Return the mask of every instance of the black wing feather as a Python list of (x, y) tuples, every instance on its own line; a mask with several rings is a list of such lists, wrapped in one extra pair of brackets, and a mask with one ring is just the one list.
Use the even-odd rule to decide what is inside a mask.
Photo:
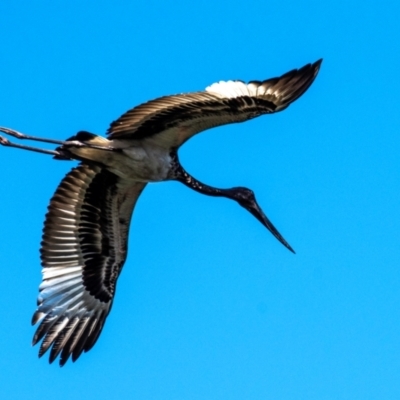
[(298, 70), (293, 70), (281, 76), (263, 81), (252, 81), (247, 84), (240, 81), (219, 82), (208, 87), (206, 91), (162, 97), (148, 102), (131, 109), (111, 124), (107, 132), (111, 139), (131, 139), (144, 140), (155, 139), (159, 145), (170, 147), (178, 147), (195, 134), (210, 128), (234, 122), (241, 122), (268, 113), (282, 111), (303, 94), (313, 82), (319, 70), (322, 59), (312, 64), (308, 64)]
[[(146, 184), (121, 179), (103, 167), (83, 164), (73, 170), (63, 179), (50, 202), (49, 208), (44, 227), (41, 254), (43, 269), (43, 278), (38, 299), (38, 308), (32, 319), (33, 324), (40, 322), (33, 340), (33, 345), (42, 340), (39, 352), (40, 357), (50, 348), (50, 363), (60, 356), (60, 365), (64, 365), (71, 355), (74, 362), (85, 351), (89, 350), (95, 343), (100, 334), (112, 304), (117, 280), (126, 258), (129, 223), (135, 203)], [(121, 225), (120, 220), (127, 221)]]

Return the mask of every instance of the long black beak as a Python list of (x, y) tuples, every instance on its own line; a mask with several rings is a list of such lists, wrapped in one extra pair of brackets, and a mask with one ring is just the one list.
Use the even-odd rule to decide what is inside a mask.
[(251, 213), (255, 217), (273, 234), (275, 238), (294, 254), (296, 253), (289, 244), (278, 231), (272, 223), (267, 217), (264, 213), (261, 208), (258, 204), (255, 199), (246, 204), (238, 203), (241, 205)]

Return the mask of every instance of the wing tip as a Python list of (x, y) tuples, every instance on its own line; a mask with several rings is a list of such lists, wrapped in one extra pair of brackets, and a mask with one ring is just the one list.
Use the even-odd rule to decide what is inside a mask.
[(320, 58), (312, 64), (311, 63), (311, 67), (314, 72), (314, 78), (316, 77), (319, 72), (320, 69), (323, 61), (323, 58)]
[[(276, 83), (272, 84), (275, 87), (268, 89), (275, 92), (277, 109), (276, 111), (281, 111), (285, 109), (293, 102), (303, 95), (309, 88), (317, 77), (322, 64), (323, 58), (321, 58), (316, 61), (305, 65), (299, 69), (292, 70), (281, 76)], [(269, 80), (265, 82), (271, 81)]]

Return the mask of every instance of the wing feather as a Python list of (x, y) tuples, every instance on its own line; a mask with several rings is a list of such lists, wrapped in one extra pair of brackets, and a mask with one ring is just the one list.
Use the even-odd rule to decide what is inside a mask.
[(225, 124), (244, 121), (268, 113), (278, 112), (286, 108), (306, 91), (314, 80), (319, 70), (322, 59), (312, 64), (308, 64), (298, 70), (292, 70), (278, 78), (274, 78), (263, 81), (252, 81), (247, 84), (241, 81), (221, 81), (206, 88), (204, 92), (199, 92), (162, 97), (140, 105), (128, 111), (110, 125), (107, 133), (111, 139), (132, 139), (154, 141), (161, 146), (170, 147), (178, 147), (195, 134), (207, 129)]
[(50, 363), (60, 356), (60, 365), (64, 365), (71, 356), (73, 361), (94, 345), (101, 331), (112, 304), (115, 292), (116, 282), (125, 261), (127, 252), (127, 239), (130, 221), (134, 206), (145, 184), (132, 181), (123, 180), (107, 170), (98, 166), (82, 164), (73, 170), (63, 179), (50, 202), (48, 214), (45, 221), (41, 251), (43, 280), (39, 287), (38, 308), (32, 319), (33, 324), (40, 322), (33, 339), (33, 344), (42, 341), (39, 352), (40, 357), (50, 348)]

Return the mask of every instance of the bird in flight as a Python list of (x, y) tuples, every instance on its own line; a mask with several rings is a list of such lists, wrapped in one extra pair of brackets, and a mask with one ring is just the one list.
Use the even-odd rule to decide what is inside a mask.
[(134, 207), (146, 183), (175, 180), (202, 194), (232, 199), (252, 214), (287, 248), (294, 253), (291, 247), (265, 215), (251, 190), (243, 187), (224, 189), (209, 186), (199, 181), (185, 171), (179, 161), (178, 150), (186, 141), (199, 132), (228, 123), (241, 122), (263, 115), (282, 111), (305, 92), (317, 76), (322, 60), (274, 78), (246, 83), (239, 81), (222, 81), (211, 85), (203, 91), (162, 97), (142, 104), (128, 111), (110, 125), (106, 138), (82, 131), (65, 141), (47, 139), (26, 135), (11, 129), (1, 127), (0, 131), (15, 138), (54, 144), (59, 147), (53, 150), (19, 144), (0, 135), (0, 145), (48, 154), (59, 160), (76, 160), (81, 163), (69, 172), (60, 183), (51, 200), (46, 214), (41, 245), (42, 281), (39, 288), (38, 307), (32, 318), (32, 324), (39, 323), (33, 339), (33, 345), (41, 341), (39, 357), (50, 349), (50, 363), (58, 357), (62, 367), (70, 357), (75, 362), (81, 354), (90, 350), (97, 341), (111, 308), (118, 278), (126, 259), (129, 227)]

